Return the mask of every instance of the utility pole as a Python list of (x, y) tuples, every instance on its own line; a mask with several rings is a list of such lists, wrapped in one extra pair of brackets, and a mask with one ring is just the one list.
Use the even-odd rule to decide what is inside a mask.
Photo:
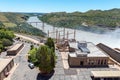
[(67, 30), (67, 39), (68, 41), (69, 32)]
[(48, 31), (48, 38), (49, 36), (49, 29)]
[(42, 22), (42, 28), (44, 31), (44, 22)]
[(64, 27), (63, 34), (63, 39), (65, 39), (65, 29)]
[(37, 26), (37, 22), (35, 22), (36, 24), (36, 28)]
[(74, 28), (74, 39), (75, 41), (76, 34), (76, 30)]
[(59, 36), (58, 40), (60, 40), (60, 33), (59, 31)]
[[(74, 29), (75, 30), (70, 32), (68, 30), (66, 31), (66, 29), (64, 27), (63, 30), (57, 30), (57, 29), (55, 30), (53, 29), (54, 31), (53, 32), (49, 32), (49, 30), (48, 30), (48, 37), (50, 37), (50, 34), (54, 34), (52, 36), (54, 36), (55, 39), (56, 39), (56, 42), (58, 42), (60, 39), (63, 39), (64, 40), (66, 39), (68, 40), (69, 39), (69, 36), (71, 34), (73, 35), (73, 39), (75, 40), (75, 37), (76, 37), (76, 30)], [(62, 35), (61, 35), (61, 32), (62, 32)], [(62, 36), (62, 37), (61, 37)]]
[(58, 30), (56, 30), (56, 44), (58, 41)]

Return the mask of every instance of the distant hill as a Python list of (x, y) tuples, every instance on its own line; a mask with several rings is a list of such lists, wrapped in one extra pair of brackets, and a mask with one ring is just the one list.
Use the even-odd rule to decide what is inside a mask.
[(29, 17), (31, 14), (27, 13), (18, 13), (4, 12), (0, 12), (0, 27), (3, 27), (7, 29), (11, 30), (15, 32), (28, 34), (32, 35), (43, 36), (45, 35), (45, 33), (38, 29), (26, 23), (26, 21)]
[(46, 14), (48, 13), (44, 13), (34, 12), (14, 12), (18, 14), (23, 14), (30, 17), (33, 16), (41, 16)]
[(65, 27), (72, 28), (80, 26), (85, 26), (90, 27), (95, 26), (105, 28), (114, 28), (118, 26), (120, 26), (120, 9), (112, 9), (110, 10), (103, 10), (105, 11), (99, 10), (90, 10), (86, 12), (82, 13), (83, 12), (76, 12), (70, 13), (62, 12), (50, 13), (46, 14), (39, 18), (43, 21), (54, 26), (61, 27)]
[(24, 16), (25, 15), (13, 13), (0, 13), (0, 22), (6, 27), (14, 27), (18, 25), (16, 24), (18, 24), (25, 21), (25, 20), (20, 17)]

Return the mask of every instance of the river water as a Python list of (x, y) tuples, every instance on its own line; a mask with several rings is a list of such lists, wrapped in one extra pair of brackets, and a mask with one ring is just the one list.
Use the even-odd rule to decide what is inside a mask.
[[(80, 30), (76, 30), (76, 40), (79, 41), (84, 41), (93, 42), (95, 44), (102, 43), (107, 45), (113, 48), (120, 48), (120, 29), (117, 29), (111, 32), (107, 32), (103, 34), (92, 33), (90, 32)], [(42, 30), (47, 33), (48, 33), (48, 29), (50, 33), (51, 32), (58, 30), (59, 31), (64, 29), (62, 28), (54, 27), (50, 25), (46, 24), (44, 24), (44, 28), (42, 27), (42, 23), (36, 23), (38, 24), (34, 23), (31, 23), (31, 25), (37, 28)], [(29, 23), (30, 22), (42, 22), (35, 16), (31, 17), (30, 17), (27, 22)], [(69, 33), (75, 32), (73, 31), (75, 30), (66, 28), (65, 30), (67, 31), (65, 32), (69, 31)], [(70, 36), (69, 34), (69, 39), (73, 38), (74, 35), (72, 33)], [(48, 36), (50, 36), (54, 38), (55, 36), (55, 34), (53, 33)], [(61, 35), (63, 35), (62, 31), (60, 34)]]

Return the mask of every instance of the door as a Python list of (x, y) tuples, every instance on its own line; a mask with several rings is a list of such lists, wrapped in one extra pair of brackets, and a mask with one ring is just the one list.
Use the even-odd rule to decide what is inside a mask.
[(83, 66), (84, 65), (84, 61), (80, 61), (80, 66)]

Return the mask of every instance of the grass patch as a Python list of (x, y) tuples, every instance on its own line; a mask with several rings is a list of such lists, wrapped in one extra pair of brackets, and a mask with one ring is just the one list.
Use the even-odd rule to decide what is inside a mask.
[(18, 26), (16, 24), (12, 23), (4, 23), (2, 24), (6, 27), (13, 27)]

